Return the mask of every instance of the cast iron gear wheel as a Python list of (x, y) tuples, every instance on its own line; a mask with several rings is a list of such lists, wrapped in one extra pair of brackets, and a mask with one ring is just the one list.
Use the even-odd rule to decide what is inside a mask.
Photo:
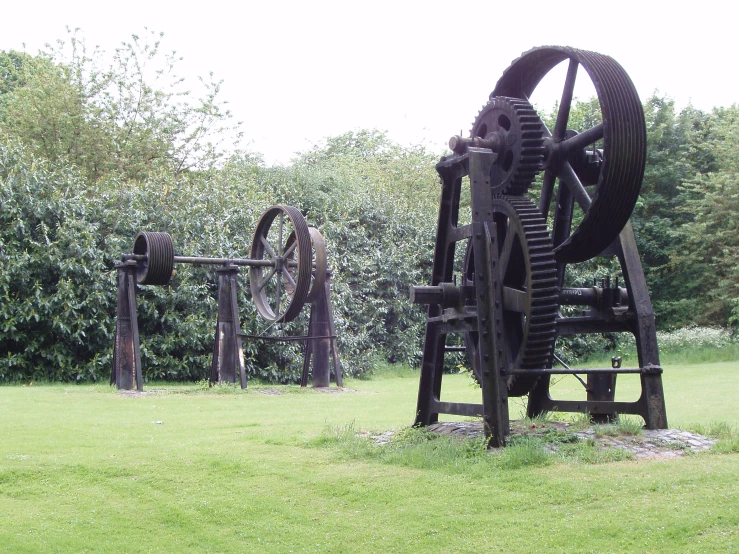
[(526, 193), (541, 168), (545, 153), (544, 136), (544, 125), (534, 108), (526, 100), (501, 96), (493, 97), (480, 111), (472, 126), (471, 137), (488, 138), (494, 135), (498, 135), (501, 147), (498, 157), (491, 169), (491, 185), (493, 194), (522, 195)]
[[(493, 216), (498, 238), (497, 242), (499, 261), (491, 270), (494, 281), (502, 285), (502, 306), (496, 317), (501, 319), (503, 351), (499, 358), (501, 367), (512, 369), (533, 369), (550, 368), (556, 337), (555, 319), (558, 311), (558, 292), (556, 270), (551, 238), (544, 219), (535, 204), (527, 197), (496, 196), (493, 200)], [(538, 376), (508, 376), (507, 383), (509, 396), (524, 396), (534, 387)], [(465, 344), (476, 378), (481, 382), (480, 363), (478, 357), (479, 332), (466, 332)], [(470, 240), (465, 255), (463, 284), (468, 285), (475, 283), (474, 255)]]

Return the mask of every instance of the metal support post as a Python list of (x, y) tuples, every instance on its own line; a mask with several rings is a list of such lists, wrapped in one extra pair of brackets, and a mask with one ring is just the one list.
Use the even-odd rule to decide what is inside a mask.
[(117, 318), (114, 345), (113, 366), (111, 376), (111, 384), (115, 384), (118, 389), (143, 391), (142, 368), (136, 310), (135, 288), (136, 284), (135, 278), (137, 266), (135, 261), (128, 261), (115, 265), (117, 272)]
[(216, 270), (219, 284), (218, 303), (218, 316), (215, 333), (215, 338), (210, 380), (211, 384), (237, 382), (237, 371), (242, 390), (247, 387), (247, 383), (240, 328), (237, 304), (237, 294), (238, 286), (237, 281), (238, 267), (232, 264), (226, 264), (225, 266)]
[(332, 308), (330, 302), (330, 277), (328, 273), (323, 288), (312, 303), (304, 357), (303, 371), (301, 377), (301, 387), (307, 386), (309, 373), (312, 373), (312, 383), (314, 388), (330, 386), (331, 362), (332, 360), (337, 387), (343, 386), (340, 364), (336, 342)]

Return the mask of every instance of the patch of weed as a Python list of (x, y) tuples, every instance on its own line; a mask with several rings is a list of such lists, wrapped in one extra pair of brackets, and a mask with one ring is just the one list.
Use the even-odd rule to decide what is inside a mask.
[(717, 453), (722, 453), (722, 454), (739, 452), (739, 427), (723, 422), (714, 421), (706, 425), (698, 424), (689, 427), (689, 431), (702, 435), (717, 439), (717, 443), (713, 445), (711, 451)]
[(628, 450), (617, 448), (604, 448), (592, 439), (572, 444), (566, 444), (557, 449), (554, 455), (559, 461), (566, 462), (573, 462), (587, 464), (599, 464), (630, 460), (634, 459), (634, 454)]
[(510, 439), (508, 445), (504, 448), (499, 457), (500, 467), (504, 469), (519, 469), (531, 466), (543, 466), (551, 464), (554, 460), (550, 450), (547, 447), (547, 443), (542, 437), (522, 436), (517, 436)]
[(616, 427), (621, 435), (634, 436), (641, 435), (643, 430), (643, 424), (641, 419), (637, 417), (619, 416), (616, 422)]
[(593, 430), (596, 437), (600, 437), (607, 436), (612, 437), (619, 436), (620, 432), (617, 426), (612, 424), (593, 424)]

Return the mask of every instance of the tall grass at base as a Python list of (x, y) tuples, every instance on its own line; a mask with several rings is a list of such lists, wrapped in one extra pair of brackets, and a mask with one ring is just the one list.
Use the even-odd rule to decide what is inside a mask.
[(712, 451), (718, 453), (732, 453), (739, 452), (739, 427), (735, 425), (731, 425), (725, 422), (714, 422), (705, 425), (701, 424), (695, 424), (690, 426), (689, 430), (698, 434), (717, 439), (718, 442), (713, 446)]
[(385, 442), (381, 443), (368, 432), (359, 432), (351, 425), (327, 428), (321, 435), (306, 442), (308, 447), (333, 449), (344, 459), (376, 461), (392, 465), (421, 469), (435, 469), (455, 474), (460, 473), (471, 476), (483, 476), (495, 472), (547, 466), (557, 463), (593, 465), (634, 459), (633, 454), (626, 450), (603, 447), (595, 441), (582, 441), (574, 434), (553, 429), (541, 436), (511, 436), (505, 448), (488, 450), (485, 438), (463, 438), (436, 434), (421, 428), (404, 428), (397, 431)]

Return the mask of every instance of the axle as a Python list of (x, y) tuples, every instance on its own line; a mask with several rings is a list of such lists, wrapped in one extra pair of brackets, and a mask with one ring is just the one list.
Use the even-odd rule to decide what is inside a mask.
[[(253, 259), (227, 258), (178, 256), (176, 254), (173, 258), (173, 263), (184, 263), (210, 265), (234, 265), (239, 266), (262, 267), (272, 266), (275, 264), (270, 260), (257, 260)], [(139, 262), (144, 262), (148, 261), (148, 255), (130, 254), (123, 254), (121, 257), (122, 261), (133, 260)]]

